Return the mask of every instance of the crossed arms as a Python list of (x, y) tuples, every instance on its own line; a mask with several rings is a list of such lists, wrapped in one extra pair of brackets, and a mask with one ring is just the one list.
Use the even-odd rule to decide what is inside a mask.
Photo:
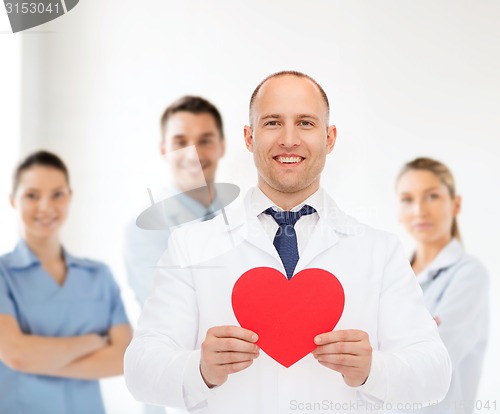
[(107, 338), (96, 334), (87, 334), (79, 336), (65, 337), (48, 337), (26, 334), (22, 332), (16, 319), (10, 315), (2, 314), (0, 318), (0, 360), (11, 369), (26, 373), (80, 379), (94, 380), (105, 377), (123, 374), (123, 355), (133, 335), (129, 324), (116, 325), (109, 330)]

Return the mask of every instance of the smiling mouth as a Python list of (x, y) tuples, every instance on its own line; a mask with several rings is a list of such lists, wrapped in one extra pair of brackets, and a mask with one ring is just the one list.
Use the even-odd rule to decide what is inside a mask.
[(431, 227), (431, 223), (418, 223), (412, 226), (418, 230), (425, 229), (427, 229)]
[(49, 226), (54, 223), (57, 219), (58, 218), (52, 218), (50, 219), (35, 219), (35, 222), (40, 225), (45, 226)]
[(277, 157), (273, 157), (273, 159), (282, 164), (297, 164), (302, 162), (305, 158), (300, 156), (275, 156)]

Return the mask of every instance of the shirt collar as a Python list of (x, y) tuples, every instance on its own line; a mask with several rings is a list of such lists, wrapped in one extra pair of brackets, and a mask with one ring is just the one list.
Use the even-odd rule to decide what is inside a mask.
[(417, 279), (421, 285), (422, 284), (438, 276), (441, 271), (457, 263), (463, 256), (465, 252), (462, 246), (458, 240), (452, 237), (452, 240), (441, 250), (433, 261), (421, 272), (417, 275)]
[(63, 247), (62, 246), (63, 255), (67, 268), (74, 267), (79, 267), (89, 269), (95, 269), (99, 267), (100, 265), (99, 263), (89, 259), (81, 258), (76, 257), (71, 254)]
[[(252, 192), (251, 197), (250, 211), (252, 215), (258, 216), (264, 212), (267, 209), (271, 207), (277, 211), (282, 211), (282, 209), (278, 206), (264, 194), (260, 188), (256, 187), (254, 191)], [(305, 201), (294, 207), (290, 210), (295, 212), (300, 210), (306, 204), (314, 208), (320, 217), (321, 217), (324, 210), (324, 204), (323, 189), (319, 188), (316, 192), (306, 199)]]
[(33, 253), (24, 240), (21, 239), (16, 245), (14, 249), (10, 254), (8, 265), (9, 268), (27, 268), (40, 263), (40, 262), (36, 255)]
[(214, 199), (208, 207), (204, 205), (197, 200), (178, 190), (180, 192), (177, 196), (179, 200), (195, 217), (199, 217), (201, 218), (210, 213), (212, 213), (218, 210), (218, 207), (221, 203), (216, 193)]
[[(322, 226), (331, 226), (336, 232), (348, 235), (360, 235), (364, 230), (364, 226), (342, 211), (321, 186), (319, 189), (302, 203), (292, 209), (294, 211), (300, 210), (303, 205), (306, 204), (316, 209), (319, 219), (318, 224)], [(265, 211), (269, 207), (277, 207), (258, 187), (254, 187), (249, 192), (246, 198), (250, 200), (247, 209), (247, 214), (256, 218)]]
[[(8, 263), (8, 267), (14, 269), (23, 269), (28, 268), (34, 265), (39, 265), (40, 261), (36, 255), (34, 254), (25, 241), (21, 238), (10, 255)], [(67, 268), (74, 266), (92, 269), (98, 267), (97, 263), (86, 259), (77, 258), (72, 255), (63, 248), (62, 249), (63, 255)]]

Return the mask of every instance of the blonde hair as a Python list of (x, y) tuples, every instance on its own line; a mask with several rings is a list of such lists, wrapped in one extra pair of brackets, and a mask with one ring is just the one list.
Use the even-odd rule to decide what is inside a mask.
[[(454, 178), (449, 168), (441, 162), (430, 158), (423, 157), (419, 157), (405, 164), (399, 173), (396, 181), (397, 183), (406, 172), (414, 170), (420, 170), (432, 172), (448, 190), (451, 198), (455, 200), (456, 194), (456, 187)], [(451, 232), (451, 236), (461, 241), (461, 238), (456, 217), (454, 217), (452, 223)]]

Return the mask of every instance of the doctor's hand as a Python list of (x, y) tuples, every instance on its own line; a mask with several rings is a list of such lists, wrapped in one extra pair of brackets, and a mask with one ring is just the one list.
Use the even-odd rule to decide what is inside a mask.
[(236, 326), (220, 326), (210, 328), (207, 332), (206, 337), (201, 346), (201, 352), (200, 371), (206, 385), (211, 388), (223, 384), (227, 379), (229, 374), (235, 373), (248, 368), (259, 355), (259, 348), (255, 343), (258, 339), (258, 335), (249, 330)]
[(342, 374), (346, 384), (352, 387), (360, 386), (365, 383), (370, 372), (372, 357), (372, 350), (367, 332), (359, 330), (340, 330), (317, 335), (314, 339), (315, 344), (319, 346), (312, 353), (321, 365), (325, 366)]

